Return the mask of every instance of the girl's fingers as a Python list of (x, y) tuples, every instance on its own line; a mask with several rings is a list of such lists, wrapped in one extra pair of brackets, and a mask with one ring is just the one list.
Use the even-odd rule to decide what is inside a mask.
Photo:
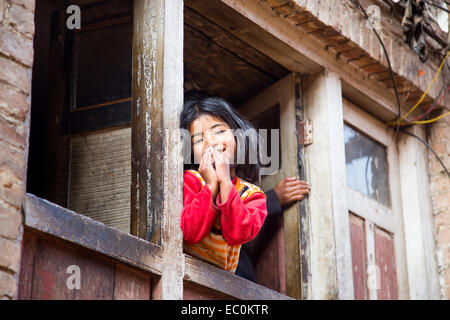
[(308, 193), (310, 190), (311, 189), (307, 187), (303, 187), (303, 186), (301, 187), (294, 187), (286, 188), (286, 193), (305, 192)]
[(302, 196), (302, 197), (308, 194), (310, 192), (306, 191), (303, 191), (304, 190), (300, 191), (296, 191), (291, 193), (289, 193), (285, 196), (290, 199), (291, 199), (298, 196)]
[(296, 181), (290, 181), (286, 182), (286, 185), (291, 186), (309, 186), (307, 182), (298, 180), (294, 180)]

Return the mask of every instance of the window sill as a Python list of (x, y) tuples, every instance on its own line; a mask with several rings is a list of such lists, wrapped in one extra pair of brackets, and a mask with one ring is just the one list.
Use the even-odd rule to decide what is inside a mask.
[(25, 218), (25, 226), (57, 237), (131, 265), (159, 276), (161, 275), (162, 265), (162, 251), (160, 247), (151, 243), (103, 224), (99, 222), (87, 217), (30, 194), (26, 194), (25, 200), (23, 206)]
[(232, 297), (242, 300), (295, 300), (290, 297), (252, 282), (209, 264), (187, 255), (185, 255), (185, 275), (184, 279), (225, 294)]
[[(62, 207), (31, 194), (26, 194), (24, 204), (25, 226), (70, 242), (149, 272), (157, 276), (161, 276), (163, 264), (161, 247), (103, 224), (92, 219)], [(252, 282), (209, 264), (189, 256), (185, 255), (185, 280), (222, 293), (231, 297), (244, 300), (292, 300), (292, 298)]]

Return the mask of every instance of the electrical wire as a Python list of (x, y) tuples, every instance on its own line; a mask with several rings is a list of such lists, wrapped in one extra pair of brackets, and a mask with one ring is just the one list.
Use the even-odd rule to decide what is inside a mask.
[(409, 116), (421, 103), (424, 99), (432, 85), (435, 81), (440, 73), (448, 56), (450, 52), (449, 50), (446, 55), (442, 61), (438, 70), (430, 83), (421, 97), (415, 105), (402, 117), (401, 118), (387, 123), (387, 125), (398, 125), (400, 121), (405, 120), (405, 118)]
[(447, 9), (431, 2), (426, 0), (423, 1), (437, 8), (447, 12), (448, 13), (450, 13), (450, 10)]
[(450, 174), (448, 170), (440, 158), (431, 146), (425, 141), (416, 135), (407, 131), (402, 130), (401, 132), (414, 137), (424, 144), (435, 156), (437, 160), (438, 160), (445, 171), (448, 177), (450, 178)]
[(448, 89), (442, 88), (442, 89), (433, 103), (424, 113), (414, 118), (409, 122), (400, 124), (402, 127), (414, 125), (416, 120), (417, 121), (421, 119), (428, 114), (436, 109), (438, 105), (442, 104), (443, 98), (444, 100), (447, 94), (450, 89), (450, 85), (446, 88)]
[[(422, 102), (428, 91), (431, 86), (434, 82), (441, 70), (443, 66), (446, 59), (450, 53), (450, 51), (448, 51), (439, 68), (433, 79), (422, 96), (413, 108), (409, 110), (407, 114), (403, 117), (401, 117), (401, 106), (397, 88), (394, 76), (392, 70), (389, 57), (385, 48), (384, 44), (381, 39), (371, 22), (364, 8), (361, 4), (359, 0), (353, 0), (356, 1), (366, 18), (370, 23), (374, 32), (382, 47), (388, 64), (390, 75), (392, 80), (397, 101), (398, 109), (397, 117), (394, 121), (390, 121), (397, 125), (397, 132), (399, 128), (400, 121), (405, 119), (408, 115), (416, 109), (418, 105)], [(402, 132), (409, 135), (414, 137), (423, 143), (433, 153), (444, 169), (448, 177), (450, 177), (450, 175), (447, 169), (441, 159), (430, 145), (419, 137), (409, 132), (403, 130)], [(439, 119), (430, 119), (435, 121)]]
[(413, 124), (428, 124), (434, 122), (443, 118), (449, 115), (450, 113), (450, 111), (446, 113), (429, 120), (419, 121), (414, 121)]
[(380, 37), (374, 26), (373, 26), (367, 13), (363, 6), (361, 4), (359, 0), (355, 0), (366, 18), (369, 22), (372, 27), (372, 29), (381, 45), (386, 58), (389, 70), (390, 75), (392, 80), (395, 93), (397, 102), (397, 109), (398, 107), (397, 114), (397, 120), (401, 115), (401, 105), (397, 87), (395, 79), (393, 74), (389, 57), (386, 49), (383, 42)]

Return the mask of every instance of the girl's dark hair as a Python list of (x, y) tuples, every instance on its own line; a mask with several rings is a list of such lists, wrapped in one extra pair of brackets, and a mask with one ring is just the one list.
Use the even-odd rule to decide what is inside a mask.
[[(259, 145), (260, 141), (258, 134), (254, 126), (244, 117), (237, 112), (231, 104), (224, 99), (219, 97), (209, 97), (204, 94), (194, 94), (185, 100), (183, 109), (180, 116), (180, 128), (188, 130), (192, 122), (202, 115), (210, 115), (219, 118), (223, 121), (228, 124), (231, 129), (236, 130), (235, 133), (238, 136), (237, 147), (241, 147), (238, 141), (245, 142), (245, 163), (236, 163), (235, 172), (238, 177), (243, 179), (252, 183), (260, 183), (260, 161), (259, 156), (253, 157), (253, 163), (249, 163), (249, 156), (250, 144), (258, 154), (260, 149)], [(198, 164), (188, 164), (184, 163), (184, 169), (198, 169)], [(189, 138), (189, 149), (191, 147)], [(240, 137), (238, 135), (245, 135)]]

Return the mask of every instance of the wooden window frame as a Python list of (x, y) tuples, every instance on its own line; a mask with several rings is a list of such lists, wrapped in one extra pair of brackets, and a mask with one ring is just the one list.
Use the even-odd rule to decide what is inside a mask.
[(85, 25), (79, 30), (66, 30), (66, 39), (69, 43), (66, 44), (67, 63), (66, 70), (70, 77), (66, 86), (67, 91), (65, 101), (66, 101), (65, 112), (67, 120), (63, 122), (62, 132), (69, 134), (77, 134), (116, 127), (129, 127), (131, 123), (131, 107), (132, 97), (111, 101), (107, 101), (92, 105), (75, 108), (77, 77), (77, 69), (78, 58), (77, 54), (78, 46), (74, 35), (81, 33), (127, 23), (133, 20), (133, 16), (128, 15), (117, 18), (110, 18), (97, 22), (89, 23)]
[[(343, 114), (344, 122), (357, 129), (385, 147), (388, 167), (388, 184), (391, 202), (389, 207), (378, 202), (347, 186), (345, 187), (346, 191), (346, 200), (348, 212), (351, 212), (364, 219), (365, 233), (367, 267), (371, 265), (376, 265), (375, 260), (375, 225), (393, 235), (393, 240), (395, 251), (395, 260), (398, 296), (401, 300), (409, 296), (408, 291), (406, 261), (404, 239), (403, 219), (399, 180), (399, 158), (394, 133), (391, 129), (387, 129), (385, 125), (343, 97)], [(377, 299), (377, 288), (372, 288), (368, 290), (368, 298), (372, 300)]]

